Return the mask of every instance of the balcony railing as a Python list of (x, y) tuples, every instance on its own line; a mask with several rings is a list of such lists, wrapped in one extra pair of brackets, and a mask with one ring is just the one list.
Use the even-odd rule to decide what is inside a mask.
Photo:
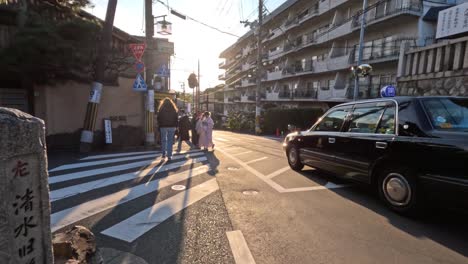
[[(418, 12), (422, 11), (422, 7), (420, 1), (415, 2), (415, 1), (408, 2), (404, 1), (390, 0), (385, 1), (380, 1), (373, 5), (368, 7), (366, 14), (366, 25), (372, 22), (388, 16), (394, 15), (399, 13), (412, 12)], [(353, 18), (353, 27), (359, 27), (361, 23), (362, 17), (362, 9), (359, 14)]]
[(218, 77), (219, 80), (226, 80), (226, 74), (220, 74)]
[(279, 98), (283, 99), (287, 99), (291, 98), (291, 93), (289, 91), (285, 92), (283, 91), (279, 93), (278, 96)]
[(317, 99), (318, 94), (317, 90), (309, 89), (299, 89), (295, 91), (294, 92), (294, 98), (303, 99)]
[[(371, 99), (380, 97), (380, 90), (383, 86), (390, 85), (388, 84), (372, 84), (368, 85), (368, 84), (364, 85), (360, 84), (359, 87), (358, 99)], [(348, 89), (346, 92), (346, 98), (351, 99), (353, 99), (354, 91), (354, 83), (350, 84), (348, 84)]]

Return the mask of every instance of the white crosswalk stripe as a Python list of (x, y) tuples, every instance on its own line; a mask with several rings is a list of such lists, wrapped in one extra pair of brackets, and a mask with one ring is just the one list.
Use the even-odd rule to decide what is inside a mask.
[(144, 152), (131, 152), (123, 153), (109, 154), (105, 154), (90, 156), (80, 159), (81, 160), (90, 160), (97, 159), (110, 158), (119, 157), (136, 155), (153, 154), (158, 154), (162, 152), (160, 151), (146, 151)]
[[(153, 164), (161, 162), (161, 159), (155, 160), (147, 160), (138, 162), (134, 162), (126, 164), (108, 167), (76, 172), (72, 173), (62, 174), (58, 176), (54, 176), (49, 178), (49, 184), (52, 184), (72, 180), (77, 179), (84, 178), (97, 175), (102, 174), (120, 171), (135, 168), (139, 168)], [(189, 154), (181, 156), (174, 156), (173, 158), (174, 162), (176, 160), (182, 159), (186, 157), (192, 158), (197, 157), (204, 155), (204, 153), (195, 153), (193, 154)]]
[(204, 183), (191, 188), (184, 193), (180, 193), (172, 197), (154, 205), (127, 219), (103, 231), (102, 234), (129, 242), (132, 242), (139, 237), (151, 229), (155, 227), (174, 214), (178, 212), (205, 197), (215, 191), (219, 189), (219, 188), (215, 178)]
[(206, 157), (201, 157), (175, 163), (165, 164), (161, 166), (154, 166), (144, 170), (140, 170), (136, 172), (123, 174), (112, 177), (84, 183), (53, 191), (50, 192), (50, 197), (52, 201), (61, 199), (82, 193), (95, 189), (100, 188), (114, 184), (134, 179), (142, 178), (153, 174), (156, 172), (163, 172), (183, 166), (192, 163), (196, 163), (207, 160)]
[[(51, 225), (52, 232), (77, 224), (89, 225), (91, 229), (98, 224), (105, 235), (113, 236), (123, 241), (132, 242), (159, 224), (141, 225), (137, 224), (145, 215), (147, 222), (158, 221), (158, 224), (213, 193), (219, 189), (215, 178), (211, 176), (211, 170), (206, 153), (198, 150), (190, 150), (173, 156), (172, 162), (168, 162), (157, 157), (158, 151), (148, 151), (95, 155), (83, 158), (74, 163), (63, 165), (51, 170), (54, 175), (49, 178), (50, 188), (50, 196), (52, 204)], [(128, 226), (128, 232), (135, 232), (130, 238), (127, 234), (122, 236), (116, 232), (119, 226)], [(108, 224), (100, 219), (111, 213), (115, 214), (113, 224)], [(187, 185), (187, 189), (180, 191), (173, 190), (169, 187), (176, 184)], [(155, 204), (153, 193), (157, 196), (162, 190), (165, 194), (164, 200), (160, 198)], [(127, 210), (127, 206), (131, 206), (132, 210)], [(172, 210), (163, 210), (163, 206)], [(99, 168), (89, 168), (92, 166), (99, 166)], [(113, 213), (116, 209), (120, 213)]]
[[(102, 160), (86, 162), (76, 163), (63, 165), (53, 169), (49, 170), (49, 172), (52, 172), (65, 170), (79, 168), (94, 166), (120, 162), (124, 162), (132, 160), (145, 159), (153, 159), (155, 158), (155, 154), (149, 154), (147, 155), (139, 155), (131, 157), (115, 158), (114, 159)], [(198, 152), (201, 150), (190, 150), (192, 151), (187, 151), (186, 153)]]

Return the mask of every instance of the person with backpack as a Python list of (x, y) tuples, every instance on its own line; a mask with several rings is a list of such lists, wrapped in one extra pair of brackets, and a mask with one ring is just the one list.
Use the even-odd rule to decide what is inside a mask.
[(161, 137), (161, 141), (162, 159), (167, 157), (168, 161), (171, 161), (172, 157), (174, 138), (175, 131), (178, 126), (178, 110), (176, 105), (171, 99), (166, 97), (160, 104), (158, 111), (157, 119), (159, 127)]

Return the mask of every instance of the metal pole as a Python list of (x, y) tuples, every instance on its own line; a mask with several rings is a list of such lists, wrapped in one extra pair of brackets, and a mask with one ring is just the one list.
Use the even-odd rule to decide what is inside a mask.
[(197, 108), (199, 109), (201, 108), (200, 101), (200, 61), (198, 58), (198, 77), (197, 94)]
[(95, 81), (92, 84), (83, 127), (80, 140), (80, 152), (89, 152), (94, 139), (94, 133), (99, 105), (102, 93), (105, 71), (105, 67), (109, 52), (111, 48), (113, 25), (117, 4), (117, 0), (109, 0), (106, 13), (106, 16), (102, 33), (102, 37), (98, 49), (98, 53), (96, 63)]
[(152, 53), (154, 49), (153, 41), (154, 29), (154, 20), (152, 10), (152, 0), (145, 0), (145, 31), (147, 51), (145, 53), (146, 81), (148, 90), (146, 94), (145, 113), (145, 145), (150, 146), (155, 145), (154, 120), (154, 87), (152, 83), (153, 75), (154, 72), (153, 67)]
[(185, 93), (185, 84), (183, 81), (181, 84), (183, 91), (183, 107), (185, 111), (186, 105), (186, 101), (185, 103), (186, 98)]
[[(358, 52), (358, 57), (357, 66), (358, 66), (362, 63), (362, 59), (364, 44), (365, 22), (366, 18), (367, 6), (367, 0), (363, 0), (362, 16), (361, 20), (360, 33), (359, 47)], [(353, 100), (355, 101), (359, 99), (359, 77), (356, 73), (356, 69), (355, 72), (355, 80), (354, 91)]]
[(256, 99), (255, 122), (255, 134), (261, 134), (260, 123), (261, 101), (261, 89), (262, 67), (262, 35), (263, 13), (263, 1), (259, 0), (258, 26), (257, 31), (257, 73)]

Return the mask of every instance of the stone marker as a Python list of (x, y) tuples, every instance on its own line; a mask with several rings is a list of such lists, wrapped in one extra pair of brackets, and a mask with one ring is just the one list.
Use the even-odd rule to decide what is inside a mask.
[(45, 126), (42, 120), (15, 109), (0, 107), (0, 264), (53, 264), (51, 241), (50, 216), (50, 210), (45, 133)]

